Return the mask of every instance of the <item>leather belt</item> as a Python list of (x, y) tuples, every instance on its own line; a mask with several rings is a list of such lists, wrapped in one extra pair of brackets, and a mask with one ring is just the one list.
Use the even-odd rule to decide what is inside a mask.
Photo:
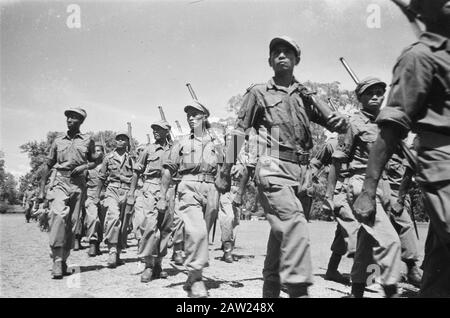
[(182, 176), (182, 181), (192, 181), (203, 182), (214, 183), (215, 181), (215, 176), (214, 176), (210, 174), (197, 174), (195, 175), (187, 174)]

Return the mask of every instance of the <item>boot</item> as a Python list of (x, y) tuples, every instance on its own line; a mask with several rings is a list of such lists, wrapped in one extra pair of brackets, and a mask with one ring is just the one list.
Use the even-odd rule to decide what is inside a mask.
[(230, 242), (228, 241), (224, 243), (223, 246), (224, 253), (222, 259), (224, 261), (227, 263), (233, 263), (234, 260), (233, 259), (232, 252), (233, 248), (233, 244)]
[(89, 257), (94, 257), (98, 255), (99, 249), (98, 244), (95, 242), (91, 242), (89, 247), (88, 254)]
[(120, 250), (119, 250), (114, 246), (109, 248), (109, 255), (107, 263), (107, 267), (110, 268), (116, 268), (119, 263), (120, 265)]
[(337, 253), (332, 253), (332, 254), (329, 261), (327, 271), (324, 278), (325, 280), (332, 281), (345, 285), (349, 285), (350, 284), (350, 280), (342, 275), (338, 270), (338, 267), (340, 263), (341, 259), (341, 255), (335, 254)]
[(174, 246), (173, 251), (172, 260), (175, 264), (176, 265), (180, 266), (184, 264), (184, 259), (182, 253), (182, 243), (175, 243)]
[(289, 298), (309, 298), (308, 294), (307, 285), (302, 284), (298, 284), (296, 285), (292, 285), (288, 286), (288, 290)]
[(352, 283), (351, 292), (351, 294), (347, 296), (343, 297), (344, 298), (363, 298), (365, 287), (366, 285), (363, 283)]
[(263, 286), (262, 297), (265, 298), (279, 298), (280, 294), (280, 291), (281, 287), (279, 282), (268, 281), (264, 280)]
[(422, 274), (419, 269), (415, 262), (410, 262), (412, 263), (407, 263), (408, 270), (407, 275), (407, 282), (414, 286), (418, 288), (420, 288), (422, 280)]
[(53, 265), (51, 274), (53, 279), (62, 279), (63, 277), (63, 273), (62, 260), (57, 260), (53, 262)]
[(397, 286), (395, 285), (384, 285), (382, 286), (385, 293), (386, 298), (399, 298), (399, 295), (397, 290)]
[(81, 243), (79, 238), (76, 238), (74, 242), (74, 246), (73, 250), (76, 251), (80, 250), (81, 248)]
[(144, 271), (141, 276), (141, 282), (143, 283), (147, 283), (151, 281), (153, 277), (153, 269), (150, 267), (146, 267)]
[(153, 269), (153, 273), (152, 278), (155, 279), (165, 279), (168, 277), (168, 273), (166, 271), (162, 270), (162, 266), (161, 265), (162, 259), (159, 259), (159, 258), (155, 260), (155, 265)]

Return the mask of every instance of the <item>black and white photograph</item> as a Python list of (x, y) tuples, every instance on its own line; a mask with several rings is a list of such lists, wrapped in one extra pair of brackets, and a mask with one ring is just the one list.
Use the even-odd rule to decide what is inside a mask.
[[(273, 298), (450, 298), (450, 0), (0, 0), (0, 298), (174, 298), (172, 313), (254, 312), (275, 313), (283, 308)], [(190, 303), (191, 298), (220, 299), (220, 306), (200, 302)]]

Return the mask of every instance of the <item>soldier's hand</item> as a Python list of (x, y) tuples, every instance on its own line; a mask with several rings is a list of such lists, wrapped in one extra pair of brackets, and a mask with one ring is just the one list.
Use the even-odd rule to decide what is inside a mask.
[(87, 168), (88, 168), (86, 164), (84, 164), (79, 166), (78, 166), (73, 169), (71, 173), (72, 178), (73, 177), (78, 176), (83, 173), (83, 172), (87, 170)]
[(131, 194), (129, 194), (128, 196), (127, 194), (126, 203), (128, 205), (134, 205), (135, 201), (135, 196)]
[(161, 198), (157, 203), (156, 207), (159, 213), (165, 213), (168, 207), (168, 203), (166, 199)]
[(98, 205), (100, 201), (99, 197), (94, 197), (92, 200), (92, 201), (94, 205)]
[(224, 174), (219, 172), (217, 178), (216, 176), (215, 185), (219, 192), (220, 193), (222, 194), (227, 192), (230, 191), (231, 185), (231, 179), (230, 175), (224, 175)]
[(361, 193), (358, 197), (353, 205), (353, 209), (355, 217), (359, 222), (369, 225), (373, 225), (375, 217), (376, 209), (376, 200), (375, 196), (370, 195), (363, 189)]
[(243, 197), (242, 199), (242, 194), (237, 193), (234, 197), (234, 198), (232, 202), (233, 207), (241, 207), (242, 205)]
[(323, 202), (322, 209), (327, 215), (332, 215), (334, 210), (334, 202), (332, 198), (325, 198)]
[(330, 128), (334, 131), (338, 132), (339, 133), (344, 133), (347, 131), (348, 123), (346, 116), (338, 112), (332, 112), (328, 118), (327, 123)]
[(391, 208), (391, 212), (396, 216), (400, 216), (402, 213), (404, 209), (404, 204), (400, 200), (396, 200), (392, 205)]

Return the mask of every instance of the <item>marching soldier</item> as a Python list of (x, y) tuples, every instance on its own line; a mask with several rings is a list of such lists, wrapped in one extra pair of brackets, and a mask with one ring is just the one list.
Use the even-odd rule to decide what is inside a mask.
[(191, 297), (207, 297), (207, 291), (202, 278), (202, 272), (208, 261), (208, 234), (218, 213), (219, 194), (214, 184), (215, 176), (222, 152), (219, 141), (215, 140), (208, 131), (209, 125), (207, 119), (209, 115), (207, 108), (197, 101), (193, 101), (184, 108), (191, 131), (190, 135), (180, 139), (172, 148), (169, 159), (163, 165), (163, 173), (161, 191), (161, 197), (158, 203), (158, 209), (163, 212), (168, 208), (167, 192), (173, 175), (179, 170), (181, 178), (178, 188), (178, 192), (175, 205), (175, 209), (179, 211), (183, 220), (185, 232), (185, 245), (186, 259), (184, 264), (189, 272), (185, 287)]
[(134, 197), (130, 194), (134, 193), (134, 189), (130, 189), (132, 178), (134, 173), (133, 170), (134, 164), (132, 159), (127, 150), (129, 146), (130, 139), (126, 132), (121, 132), (116, 135), (116, 148), (111, 152), (105, 156), (99, 176), (99, 180), (97, 188), (96, 199), (93, 203), (98, 204), (103, 186), (107, 181), (107, 187), (105, 193), (104, 207), (105, 209), (104, 232), (104, 239), (108, 247), (109, 255), (107, 263), (107, 267), (114, 268), (120, 263), (120, 255), (121, 251), (124, 247), (121, 232), (121, 228), (125, 218), (125, 214), (129, 212), (134, 203)]
[(401, 139), (412, 129), (418, 136), (418, 174), (416, 179), (421, 187), (424, 197), (424, 205), (430, 218), (430, 225), (425, 247), (424, 269), (420, 293), (424, 297), (450, 297), (450, 213), (448, 207), (450, 203), (450, 127), (448, 119), (450, 115), (450, 12), (448, 8), (448, 0), (427, 1), (423, 0), (411, 0), (410, 8), (421, 16), (427, 28), (427, 32), (422, 33), (418, 41), (403, 51), (394, 68), (392, 85), (386, 106), (378, 115), (377, 122), (380, 128), (380, 133), (372, 149), (363, 186), (364, 190), (355, 203), (355, 213), (365, 222), (370, 223), (376, 213), (375, 200), (377, 185), (384, 167), (388, 160), (395, 151)]
[(26, 191), (24, 193), (22, 205), (25, 210), (25, 219), (27, 223), (29, 223), (31, 216), (33, 205), (33, 199), (36, 197), (35, 192), (36, 192), (33, 188), (33, 186), (30, 182), (27, 187)]
[[(392, 225), (386, 212), (389, 206), (390, 196), (389, 183), (385, 176), (381, 181), (377, 191), (377, 211), (374, 222), (369, 224), (362, 223), (358, 233), (357, 246), (352, 269), (352, 288), (351, 297), (363, 297), (368, 278), (371, 273), (369, 266), (374, 260), (381, 272), (381, 281), (386, 297), (394, 297), (400, 277), (401, 262), (400, 257), (400, 241), (397, 233)], [(333, 158), (336, 162), (347, 163), (350, 175), (346, 189), (347, 199), (352, 207), (356, 198), (361, 192), (370, 149), (378, 135), (378, 128), (375, 121), (384, 98), (386, 84), (377, 78), (369, 77), (359, 82), (355, 92), (362, 107), (360, 111), (352, 115), (350, 119), (350, 126), (345, 136), (343, 143), (338, 145), (338, 150), (333, 153)], [(339, 174), (340, 165), (335, 163), (335, 175)]]
[(330, 165), (329, 177), (334, 176), (328, 179), (328, 185), (327, 192), (323, 207), (324, 211), (334, 216), (337, 222), (337, 226), (331, 248), (332, 253), (330, 257), (325, 276), (326, 280), (333, 281), (347, 285), (351, 282), (337, 270), (343, 255), (347, 254), (350, 257), (354, 257), (357, 239), (357, 235), (360, 225), (353, 215), (347, 196), (346, 192), (348, 184), (348, 169), (339, 168), (339, 176), (334, 180), (335, 173), (334, 172), (335, 167), (332, 161), (332, 154), (336, 151), (338, 144), (338, 138), (330, 138), (312, 161), (311, 165), (316, 172), (324, 165)]
[(49, 172), (53, 167), (56, 171), (55, 180), (52, 190), (48, 194), (48, 198), (50, 206), (50, 241), (51, 255), (53, 262), (52, 275), (54, 279), (61, 279), (67, 272), (67, 259), (73, 246), (73, 235), (78, 223), (80, 220), (80, 213), (85, 197), (86, 186), (85, 171), (97, 165), (100, 162), (95, 153), (95, 143), (91, 136), (80, 132), (80, 126), (84, 121), (87, 115), (84, 109), (78, 108), (71, 108), (64, 112), (67, 118), (67, 125), (68, 129), (67, 133), (61, 134), (54, 140), (47, 158), (47, 163), (44, 167), (41, 182), (39, 200), (42, 201), (45, 199), (45, 190), (46, 182), (49, 176)]
[[(156, 206), (160, 198), (161, 178), (161, 174), (163, 162), (168, 158), (170, 149), (172, 145), (170, 138), (170, 126), (164, 119), (151, 125), (155, 139), (155, 143), (148, 146), (143, 150), (138, 159), (135, 169), (138, 177), (143, 173), (144, 182), (142, 190), (143, 196), (143, 209), (145, 218), (140, 227), (140, 237), (138, 251), (138, 258), (143, 259), (145, 263), (146, 267), (141, 277), (141, 282), (147, 283), (154, 279), (163, 278), (167, 278), (167, 272), (163, 271), (161, 265), (163, 257), (167, 254), (167, 245), (170, 234), (173, 217), (173, 209), (168, 209), (165, 211), (157, 211)], [(174, 187), (170, 186), (166, 197), (173, 198)]]
[[(100, 172), (102, 168), (102, 163), (96, 167), (87, 171), (87, 197), (85, 203), (86, 216), (85, 218), (86, 236), (89, 241), (89, 247), (88, 254), (91, 258), (101, 254), (100, 249), (100, 243), (102, 240), (103, 233), (102, 224), (103, 218), (101, 214), (102, 212), (100, 207), (100, 203), (96, 205), (96, 195)], [(103, 160), (104, 154), (104, 149), (102, 144), (96, 143), (95, 150), (97, 156)], [(104, 196), (104, 191), (101, 192), (100, 200), (103, 200)]]
[[(266, 153), (260, 155), (255, 170), (255, 177), (262, 205), (271, 227), (263, 273), (264, 280), (263, 289), (263, 297), (279, 297), (281, 284), (286, 286), (290, 297), (301, 297), (309, 295), (307, 289), (312, 283), (312, 269), (308, 229), (302, 206), (298, 196), (303, 184), (309, 158), (309, 152), (313, 146), (310, 129), (310, 120), (330, 128), (339, 130), (346, 127), (345, 117), (337, 113), (333, 113), (325, 106), (317, 103), (305, 87), (297, 81), (293, 75), (294, 68), (300, 61), (300, 47), (289, 37), (276, 37), (269, 44), (269, 64), (276, 74), (268, 83), (256, 85), (248, 89), (238, 116), (236, 137), (228, 148), (227, 157), (216, 184), (221, 193), (229, 188), (230, 169), (243, 142), (242, 133), (253, 127), (258, 130), (262, 141), (259, 145), (267, 145)], [(323, 113), (319, 113), (318, 109), (322, 109)]]

